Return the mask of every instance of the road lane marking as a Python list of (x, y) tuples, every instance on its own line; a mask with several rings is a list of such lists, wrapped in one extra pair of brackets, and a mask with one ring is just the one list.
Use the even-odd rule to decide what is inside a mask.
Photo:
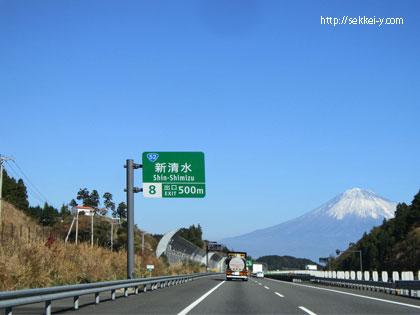
[(313, 315), (317, 315), (317, 314), (313, 312), (302, 306), (299, 306), (299, 308), (308, 314)]
[(378, 298), (366, 296), (361, 295), (347, 292), (339, 291), (331, 289), (315, 287), (307, 285), (290, 282), (283, 281), (271, 279), (267, 278), (268, 280), (280, 282), (292, 285), (301, 286), (313, 289), (323, 290), (346, 295), (368, 299), (383, 302), (393, 304), (410, 307), (413, 308), (420, 309), (420, 306), (404, 303), (393, 301)]
[(275, 292), (276, 296), (277, 294), (278, 296), (283, 298), (284, 296), (281, 294), (277, 292)]
[(265, 286), (263, 287), (266, 289), (271, 289), (269, 287)]
[(179, 315), (183, 315), (187, 314), (196, 306), (201, 302), (207, 297), (224, 283), (227, 281), (223, 281), (212, 289), (206, 293), (198, 299), (183, 310), (179, 313), (177, 314)]
[(259, 283), (257, 284), (261, 285), (263, 284)]

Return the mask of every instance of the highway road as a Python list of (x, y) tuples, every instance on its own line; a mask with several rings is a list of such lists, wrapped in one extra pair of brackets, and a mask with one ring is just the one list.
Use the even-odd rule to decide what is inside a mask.
[[(176, 314), (182, 315), (187, 314), (420, 314), (420, 300), (377, 292), (312, 285), (305, 283), (293, 283), (267, 279), (250, 278), (249, 282), (239, 281), (225, 281), (224, 275), (218, 275), (204, 278), (180, 285), (124, 297), (120, 297), (113, 301), (109, 300), (109, 293), (101, 295), (101, 303), (97, 305), (93, 304), (93, 296), (83, 298), (80, 303), (80, 309), (76, 311), (70, 310), (71, 300), (53, 301), (53, 313), (62, 314)], [(38, 308), (34, 306), (14, 309), (13, 314), (42, 314), (42, 304)], [(82, 305), (88, 301), (88, 305)]]

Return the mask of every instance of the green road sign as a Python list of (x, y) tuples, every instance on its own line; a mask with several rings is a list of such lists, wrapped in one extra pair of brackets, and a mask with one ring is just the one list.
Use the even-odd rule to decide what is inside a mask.
[(251, 260), (247, 260), (247, 266), (253, 266), (253, 261)]
[(205, 196), (205, 181), (204, 152), (143, 152), (142, 158), (143, 178), (143, 193), (144, 197), (151, 198), (201, 198)]

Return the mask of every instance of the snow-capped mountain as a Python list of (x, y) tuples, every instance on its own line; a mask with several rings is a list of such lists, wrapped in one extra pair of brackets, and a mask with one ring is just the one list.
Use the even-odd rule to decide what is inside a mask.
[(373, 192), (368, 190), (363, 190), (355, 187), (354, 189), (348, 190), (313, 211), (315, 215), (325, 214), (338, 220), (341, 220), (349, 215), (356, 215), (363, 218), (371, 218), (375, 219), (380, 218), (381, 220), (384, 218), (389, 219), (394, 217), (394, 215), (396, 204), (377, 195)]
[(396, 207), (395, 203), (379, 196), (372, 191), (354, 188), (339, 195), (317, 208), (295, 219), (264, 229), (259, 230), (239, 236), (221, 240), (228, 248), (246, 251), (255, 258), (265, 255), (287, 255), (308, 258), (317, 261), (319, 257), (326, 257), (335, 252), (336, 249), (347, 249), (350, 242), (356, 242), (361, 238), (364, 232), (368, 232), (375, 226), (382, 224), (384, 218), (389, 219), (393, 217)]

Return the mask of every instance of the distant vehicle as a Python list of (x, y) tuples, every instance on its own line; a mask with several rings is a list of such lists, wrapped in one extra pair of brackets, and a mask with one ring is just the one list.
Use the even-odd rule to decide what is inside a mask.
[(256, 276), (258, 272), (263, 272), (263, 264), (259, 263), (255, 263), (255, 261), (252, 266), (252, 276)]
[(226, 261), (227, 266), (226, 271), (226, 280), (238, 279), (242, 279), (243, 281), (247, 281), (248, 279), (248, 273), (246, 259), (246, 253), (244, 252), (229, 252), (228, 257)]
[(307, 270), (317, 270), (317, 265), (306, 265), (305, 268)]
[(256, 277), (259, 278), (264, 278), (264, 273), (261, 271), (260, 271), (256, 273)]

